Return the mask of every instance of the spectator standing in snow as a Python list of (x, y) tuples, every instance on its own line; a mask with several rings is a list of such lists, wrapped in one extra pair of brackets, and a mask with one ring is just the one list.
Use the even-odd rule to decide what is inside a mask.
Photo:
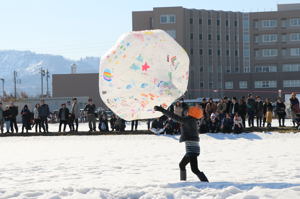
[(250, 127), (254, 127), (254, 123), (255, 111), (255, 101), (252, 94), (249, 94), (248, 97), (247, 104), (248, 120), (248, 126)]
[(179, 116), (171, 112), (166, 110), (160, 106), (156, 106), (155, 105), (154, 110), (162, 112), (165, 115), (175, 120), (180, 123), (181, 123), (181, 131), (180, 142), (185, 142), (186, 149), (186, 153), (181, 161), (179, 165), (180, 169), (180, 180), (186, 181), (186, 166), (189, 162), (190, 163), (192, 172), (197, 175), (197, 177), (201, 180), (199, 181), (208, 182), (208, 180), (204, 173), (199, 170), (198, 167), (198, 162), (197, 157), (199, 156), (200, 152), (199, 140), (199, 136), (197, 124), (197, 119), (199, 119), (200, 114), (199, 109), (195, 107), (187, 108), (183, 110), (184, 116)]
[(230, 105), (229, 112), (232, 116), (233, 118), (235, 114), (235, 113), (239, 113), (239, 104), (236, 97), (233, 97), (232, 100), (232, 104)]
[(295, 126), (295, 122), (294, 121), (296, 118), (296, 114), (299, 113), (300, 113), (299, 102), (298, 98), (296, 97), (296, 93), (294, 92), (292, 92), (290, 100), (290, 105), (292, 118), (293, 124), (293, 126)]
[(7, 105), (3, 113), (5, 123), (6, 129), (6, 133), (10, 133), (9, 132), (11, 128), (11, 115), (10, 110), (8, 105)]
[(285, 127), (285, 123), (286, 111), (285, 112), (286, 108), (286, 107), (283, 101), (279, 98), (278, 98), (276, 103), (276, 107), (275, 111), (278, 117), (279, 125), (279, 127)]
[(131, 131), (135, 131), (133, 130), (137, 131), (138, 124), (138, 120), (132, 120), (131, 123)]
[(21, 112), (22, 118), (22, 133), (24, 133), (24, 128), (26, 131), (27, 134), (29, 129), (30, 131), (31, 129), (31, 113), (27, 105), (25, 105), (22, 110)]
[(239, 110), (238, 112), (241, 118), (242, 118), (244, 128), (246, 125), (246, 121), (247, 109), (247, 105), (245, 101), (245, 97), (243, 96), (240, 100), (239, 106)]
[(10, 109), (11, 118), (10, 116), (11, 121), (10, 126), (11, 124), (11, 132), (14, 133), (14, 129), (17, 134), (18, 132), (18, 127), (16, 118), (18, 114), (18, 107), (13, 104), (15, 103), (11, 102), (10, 105), (9, 109)]
[(103, 115), (98, 115), (100, 116), (99, 119), (99, 125), (98, 127), (100, 132), (107, 132), (109, 131), (108, 122), (107, 115), (105, 114), (101, 114)]
[(48, 133), (49, 132), (48, 127), (48, 118), (50, 114), (49, 106), (46, 103), (45, 105), (45, 101), (43, 98), (40, 102), (40, 106), (38, 110), (41, 124), (42, 130), (43, 128), (44, 133)]
[(41, 132), (41, 122), (38, 110), (40, 106), (40, 104), (36, 104), (34, 110), (33, 109), (34, 122), (35, 128), (35, 132)]
[(69, 117), (69, 110), (66, 106), (66, 104), (62, 104), (60, 109), (59, 112), (58, 117), (60, 122), (59, 125), (59, 132), (61, 132), (61, 128), (63, 124), (64, 125), (63, 128), (63, 132), (65, 132), (66, 128), (67, 123), (68, 125)]
[[(80, 110), (77, 100), (77, 98), (73, 98), (72, 100), (71, 113), (71, 123), (73, 130), (73, 131), (78, 132), (78, 128), (79, 122), (78, 120), (80, 116)], [(75, 127), (74, 125), (75, 122)]]
[(115, 123), (117, 119), (115, 115), (116, 114), (112, 114), (110, 121), (111, 131), (114, 131), (115, 129)]
[(211, 115), (211, 114), (216, 112), (217, 110), (217, 106), (215, 102), (214, 102), (212, 98), (211, 97), (206, 105), (205, 111), (207, 115), (208, 119)]
[(220, 99), (219, 103), (217, 105), (217, 112), (221, 121), (222, 120), (225, 118), (226, 108), (226, 102), (225, 104), (223, 99)]
[(262, 127), (263, 117), (264, 119), (263, 103), (259, 95), (258, 97), (257, 95), (255, 105), (256, 119), (257, 127)]
[(86, 112), (87, 118), (89, 125), (89, 132), (96, 131), (96, 117), (95, 113), (96, 109), (95, 103), (94, 105), (92, 99), (89, 99), (88, 102), (89, 103), (85, 106), (84, 111)]

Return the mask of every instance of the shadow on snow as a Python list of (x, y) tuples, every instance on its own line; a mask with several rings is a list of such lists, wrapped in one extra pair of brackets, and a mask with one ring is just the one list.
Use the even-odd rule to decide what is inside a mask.
[(216, 139), (223, 140), (228, 139), (232, 140), (241, 139), (256, 140), (260, 140), (263, 139), (259, 136), (253, 133), (243, 133), (239, 134), (227, 133), (208, 133), (205, 135), (207, 135)]

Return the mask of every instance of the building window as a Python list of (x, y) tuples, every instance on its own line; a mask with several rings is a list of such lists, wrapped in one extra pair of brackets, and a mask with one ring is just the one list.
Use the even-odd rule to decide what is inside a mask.
[(217, 38), (217, 40), (220, 41), (220, 35), (218, 33)]
[(262, 41), (266, 43), (269, 42), (277, 42), (277, 34), (265, 34), (263, 35), (262, 36)]
[(263, 65), (261, 66), (255, 66), (255, 72), (277, 72), (277, 66), (273, 65), (269, 65), (265, 66), (267, 65)]
[(208, 19), (208, 25), (211, 25), (211, 19)]
[(237, 27), (237, 23), (238, 25), (237, 21), (234, 21), (234, 26)]
[(220, 20), (218, 18), (217, 20), (217, 26), (221, 25), (220, 24)]
[(255, 81), (255, 88), (276, 88), (277, 86), (277, 81)]
[(193, 24), (193, 18), (190, 18), (190, 24)]
[(238, 56), (238, 50), (235, 50), (235, 56)]
[(190, 39), (193, 40), (193, 33), (190, 34)]
[(296, 72), (300, 71), (300, 63), (298, 64), (283, 64), (283, 69), (282, 67), (283, 72)]
[(239, 81), (239, 88), (242, 89), (247, 89), (248, 88), (247, 81)]
[(290, 36), (290, 40), (293, 41), (300, 41), (300, 33), (291, 33)]
[(202, 40), (202, 34), (199, 34), (199, 40)]
[(202, 19), (200, 17), (199, 22), (200, 26), (202, 23)]
[(228, 27), (229, 23), (229, 21), (227, 19), (226, 21), (225, 24), (226, 22), (226, 27)]
[(226, 81), (225, 84), (225, 89), (233, 89), (233, 81)]
[(190, 54), (193, 55), (193, 48), (190, 49)]
[(160, 23), (163, 24), (172, 24), (176, 23), (176, 16), (174, 15), (161, 15), (160, 18)]
[(222, 55), (221, 54), (221, 50), (219, 48), (217, 51), (218, 56)]
[(278, 55), (278, 50), (276, 49), (263, 49), (262, 52), (262, 56), (265, 57), (273, 57)]
[(212, 55), (212, 49), (209, 49), (208, 52), (209, 55)]
[(262, 27), (265, 28), (272, 28), (277, 27), (277, 20), (262, 20)]
[(226, 35), (226, 41), (229, 41), (229, 35)]
[(283, 87), (287, 88), (288, 87), (300, 87), (300, 80), (284, 80), (283, 83)]
[(200, 81), (200, 88), (204, 88), (204, 82), (202, 81)]
[(290, 20), (290, 26), (300, 26), (300, 18), (293, 18), (291, 19)]
[(200, 49), (199, 52), (200, 55), (203, 55), (203, 49)]
[(209, 88), (212, 89), (213, 87), (213, 82), (209, 82)]
[(300, 48), (291, 48), (290, 51), (290, 55), (293, 56), (300, 56)]
[(203, 72), (203, 67), (200, 67), (200, 72)]
[(166, 31), (169, 35), (175, 39), (176, 39), (176, 30), (166, 30)]
[(208, 34), (208, 40), (211, 40), (211, 34)]
[(230, 55), (230, 51), (228, 50), (226, 50), (226, 55), (229, 56)]

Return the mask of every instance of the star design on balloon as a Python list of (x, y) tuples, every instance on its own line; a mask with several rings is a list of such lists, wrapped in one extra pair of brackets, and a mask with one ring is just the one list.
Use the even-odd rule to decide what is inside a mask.
[(150, 67), (147, 63), (146, 61), (144, 65), (142, 65), (142, 71), (147, 71)]

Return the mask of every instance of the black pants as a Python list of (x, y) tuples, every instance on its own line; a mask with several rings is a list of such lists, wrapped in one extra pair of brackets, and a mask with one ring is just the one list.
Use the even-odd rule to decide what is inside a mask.
[(36, 132), (41, 132), (41, 123), (40, 119), (34, 119), (35, 131)]
[(138, 125), (138, 120), (133, 120), (131, 123), (131, 131), (135, 130), (136, 132)]
[(262, 118), (262, 116), (258, 116), (256, 117), (257, 127), (262, 127), (263, 116)]
[(11, 117), (11, 122), (10, 125), (12, 134), (14, 132), (14, 128), (15, 128), (15, 132), (18, 133), (18, 128), (17, 124), (16, 117), (12, 118)]
[(248, 114), (248, 126), (250, 127), (254, 127), (254, 114), (250, 113), (252, 114)]
[(202, 181), (207, 181), (207, 179), (203, 172), (202, 172), (198, 169), (198, 165), (197, 156), (199, 155), (194, 154), (196, 155), (185, 155), (180, 162), (179, 165), (181, 171), (186, 171), (186, 166), (189, 162), (190, 163), (191, 169), (194, 174), (197, 175), (198, 178)]
[(244, 127), (246, 127), (246, 115), (242, 114), (239, 116), (241, 116), (242, 122)]
[(69, 122), (66, 121), (60, 121), (59, 128), (59, 132), (61, 132), (61, 128), (62, 124), (64, 124), (63, 131), (64, 132), (65, 132), (67, 123)]
[(48, 122), (47, 117), (41, 117), (41, 128), (42, 128), (44, 132), (48, 132)]
[(279, 126), (279, 127), (284, 126), (285, 126), (285, 117), (283, 116), (279, 117), (278, 116)]

